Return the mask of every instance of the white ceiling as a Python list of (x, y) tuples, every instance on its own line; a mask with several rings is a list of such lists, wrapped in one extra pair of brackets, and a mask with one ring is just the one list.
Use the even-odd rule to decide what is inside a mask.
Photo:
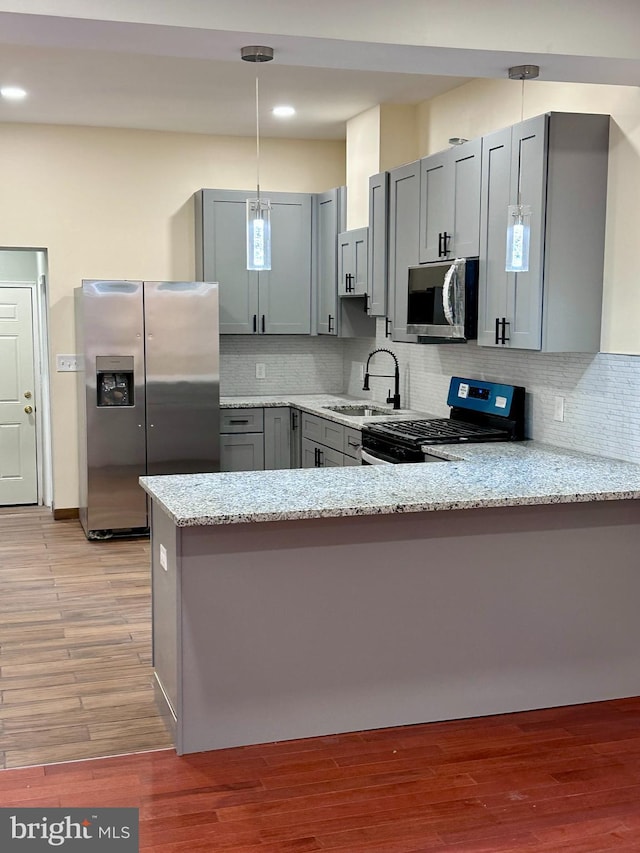
[[(416, 103), (455, 87), (472, 77), (505, 77), (508, 66), (532, 62), (543, 67), (542, 79), (626, 84), (639, 78), (637, 59), (611, 61), (601, 57), (525, 54), (513, 52), (358, 42), (335, 39), (234, 32), (160, 25), (0, 12), (0, 85), (21, 85), (29, 91), (29, 98), (16, 104), (0, 100), (0, 122), (58, 123), (251, 136), (255, 131), (255, 75), (260, 77), (261, 133), (266, 136), (344, 139), (346, 120), (379, 103)], [(259, 65), (240, 61), (240, 47), (250, 44), (267, 44), (275, 48), (275, 61)], [(278, 103), (292, 104), (298, 111), (294, 119), (276, 120), (269, 110)]]

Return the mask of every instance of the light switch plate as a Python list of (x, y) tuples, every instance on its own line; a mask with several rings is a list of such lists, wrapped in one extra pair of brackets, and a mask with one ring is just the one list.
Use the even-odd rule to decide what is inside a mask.
[(565, 398), (562, 396), (556, 396), (554, 399), (554, 420), (560, 422), (564, 422), (564, 408)]
[(256, 363), (256, 379), (266, 379), (266, 365), (263, 363)]
[(166, 571), (168, 570), (167, 565), (167, 554), (166, 547), (161, 544), (160, 543), (159, 552), (160, 566)]
[(75, 354), (56, 354), (56, 368), (57, 372), (77, 372), (80, 368), (80, 357)]

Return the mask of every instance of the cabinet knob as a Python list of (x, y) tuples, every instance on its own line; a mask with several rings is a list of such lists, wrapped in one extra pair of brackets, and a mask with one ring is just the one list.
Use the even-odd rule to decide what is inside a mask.
[(24, 397), (27, 399), (31, 399), (32, 395), (33, 394), (29, 391), (25, 391), (27, 392), (24, 392)]
[(24, 408), (25, 413), (29, 415), (33, 412), (33, 410), (32, 406), (28, 405)]

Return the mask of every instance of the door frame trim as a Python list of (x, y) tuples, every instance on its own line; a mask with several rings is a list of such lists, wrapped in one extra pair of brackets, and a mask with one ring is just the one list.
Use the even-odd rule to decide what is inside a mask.
[(52, 459), (49, 358), (47, 311), (46, 272), (46, 250), (25, 249), (26, 252), (36, 252), (38, 276), (36, 281), (4, 280), (0, 282), (0, 290), (6, 288), (22, 288), (30, 290), (32, 306), (32, 338), (34, 366), (34, 400), (39, 417), (36, 418), (36, 455), (37, 505), (52, 506)]

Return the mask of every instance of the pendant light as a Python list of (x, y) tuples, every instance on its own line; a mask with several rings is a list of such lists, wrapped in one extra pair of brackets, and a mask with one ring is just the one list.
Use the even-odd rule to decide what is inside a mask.
[[(259, 122), (259, 79), (256, 73), (255, 90), (256, 118), (256, 197), (246, 199), (247, 258), (247, 270), (271, 270), (271, 202), (260, 195), (260, 145)], [(273, 48), (265, 46), (246, 46), (241, 49), (241, 57), (243, 61), (258, 63), (272, 61), (274, 54)]]
[[(529, 268), (529, 256), (531, 209), (530, 205), (523, 205), (521, 194), (521, 168), (518, 173), (517, 204), (508, 206), (508, 215), (506, 249), (506, 272), (527, 272)], [(509, 79), (518, 79), (522, 81), (521, 102), (521, 123), (524, 119), (524, 84), (526, 79), (536, 79), (539, 75), (539, 66), (533, 65), (522, 65), (509, 68), (508, 73)]]

